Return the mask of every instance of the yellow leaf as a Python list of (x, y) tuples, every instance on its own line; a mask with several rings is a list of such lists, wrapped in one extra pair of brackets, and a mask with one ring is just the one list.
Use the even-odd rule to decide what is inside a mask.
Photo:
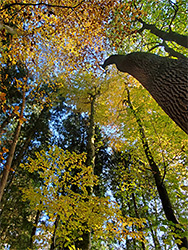
[(26, 120), (27, 122), (27, 119), (23, 117), (20, 117), (19, 120), (20, 124), (23, 124)]

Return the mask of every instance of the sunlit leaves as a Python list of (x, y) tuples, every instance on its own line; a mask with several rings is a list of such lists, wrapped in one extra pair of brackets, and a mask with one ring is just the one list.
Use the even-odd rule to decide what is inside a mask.
[(31, 172), (37, 171), (42, 181), (43, 185), (37, 188), (33, 188), (31, 184), (26, 188), (22, 188), (23, 196), (23, 200), (29, 200), (31, 205), (34, 210), (39, 210), (43, 211), (46, 222), (45, 228), (43, 224), (39, 225), (40, 231), (40, 235), (35, 237), (44, 240), (45, 244), (49, 243), (48, 236), (53, 233), (53, 224), (50, 222), (55, 222), (57, 215), (60, 216), (61, 225), (57, 233), (63, 243), (68, 241), (70, 245), (78, 236), (82, 238), (82, 233), (89, 228), (92, 228), (95, 238), (103, 237), (104, 240), (109, 238), (126, 239), (127, 235), (134, 238), (136, 237), (139, 240), (144, 240), (142, 232), (138, 232), (130, 231), (130, 227), (134, 224), (140, 226), (144, 220), (137, 219), (135, 218), (123, 217), (117, 204), (109, 200), (109, 198), (99, 198), (89, 194), (87, 190), (97, 184), (97, 178), (93, 173), (92, 168), (85, 165), (86, 155), (82, 154), (71, 153), (63, 150), (57, 147), (53, 147), (46, 152), (42, 151), (36, 154), (36, 159), (29, 158), (28, 163), (21, 166)]
[(112, 15), (118, 5), (118, 1), (52, 1), (47, 4), (40, 4), (36, 1), (26, 1), (22, 3), (11, 1), (6, 1), (6, 3), (1, 3), (0, 10), (2, 19), (5, 23), (17, 28), (19, 35), (12, 35), (8, 41), (10, 45), (8, 52), (6, 43), (1, 48), (3, 52), (2, 60), (6, 61), (9, 57), (10, 61), (19, 60), (26, 62), (32, 67), (39, 63), (39, 55), (44, 57), (45, 64), (51, 65), (54, 69), (55, 65), (55, 60), (63, 61), (67, 72), (74, 69), (74, 64), (81, 65), (87, 64), (86, 59), (93, 60), (93, 64), (96, 64), (97, 58), (97, 54), (101, 52), (102, 47), (106, 44), (102, 43), (105, 36), (105, 26), (108, 22), (110, 14)]

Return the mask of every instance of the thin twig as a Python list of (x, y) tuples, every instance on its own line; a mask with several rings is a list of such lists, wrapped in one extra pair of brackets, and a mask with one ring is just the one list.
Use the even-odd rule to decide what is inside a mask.
[(174, 14), (169, 25), (169, 30), (172, 31), (171, 28), (171, 26), (173, 22), (176, 17), (177, 13), (179, 9), (178, 5), (175, 3), (174, 3), (170, 0), (169, 1), (170, 4), (174, 10)]

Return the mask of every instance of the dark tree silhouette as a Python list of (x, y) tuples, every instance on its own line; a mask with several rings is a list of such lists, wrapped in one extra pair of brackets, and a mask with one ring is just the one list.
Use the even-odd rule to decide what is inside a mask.
[(106, 59), (103, 65), (100, 65), (105, 69), (107, 65), (115, 64), (118, 70), (128, 73), (138, 80), (149, 92), (156, 101), (171, 119), (183, 130), (188, 134), (188, 58), (176, 59), (172, 59), (168, 57), (162, 57), (154, 54), (143, 52), (135, 52), (127, 55), (113, 55)]

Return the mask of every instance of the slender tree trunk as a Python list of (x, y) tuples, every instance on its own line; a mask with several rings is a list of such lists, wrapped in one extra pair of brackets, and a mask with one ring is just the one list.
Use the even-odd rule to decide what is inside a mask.
[[(96, 95), (91, 95), (91, 100), (90, 98), (91, 104), (90, 112), (89, 125), (88, 135), (87, 150), (87, 154), (86, 165), (88, 166), (92, 166), (94, 173), (95, 159), (95, 154), (94, 137), (95, 133), (94, 118), (94, 114), (95, 112), (94, 107), (95, 103)], [(81, 241), (77, 241), (76, 244), (76, 248), (78, 248), (82, 250), (90, 250), (91, 246), (91, 232), (84, 232), (82, 236), (83, 240)], [(88, 194), (92, 194), (93, 191), (92, 188), (89, 188), (88, 192), (90, 193)]]
[[(136, 217), (139, 219), (140, 219), (140, 217), (137, 204), (136, 202), (136, 198), (134, 192), (132, 192), (131, 195), (133, 202), (134, 209)], [(144, 242), (141, 242), (142, 248), (143, 250), (147, 250), (146, 249)], [(128, 170), (129, 174), (131, 174), (131, 170), (129, 166), (128, 165)], [(140, 228), (138, 229), (142, 230), (142, 228)], [(129, 182), (130, 184), (130, 181)]]
[(183, 247), (188, 248), (188, 242), (186, 237), (177, 237), (177, 235), (183, 233), (184, 235), (184, 231), (181, 228), (181, 226), (176, 217), (171, 202), (169, 198), (168, 193), (164, 184), (161, 176), (160, 171), (156, 163), (150, 150), (149, 145), (146, 138), (144, 129), (143, 128), (142, 123), (135, 110), (134, 109), (130, 100), (130, 95), (128, 90), (127, 89), (128, 98), (127, 102), (129, 106), (129, 107), (133, 114), (135, 118), (139, 128), (140, 137), (145, 154), (149, 164), (152, 170), (153, 176), (155, 180), (156, 185), (162, 204), (164, 212), (168, 221), (172, 222), (174, 225), (175, 230), (171, 230), (173, 234), (174, 233), (175, 233), (175, 237), (174, 235), (175, 240), (181, 240), (182, 243), (177, 243), (179, 250)]
[(32, 250), (33, 248), (33, 236), (35, 236), (37, 227), (39, 220), (41, 212), (42, 211), (37, 210), (37, 212), (34, 224), (31, 234), (30, 241), (30, 246)]
[(28, 130), (25, 142), (24, 143), (24, 144), (19, 151), (19, 152), (16, 158), (12, 163), (12, 168), (14, 171), (11, 176), (10, 179), (7, 184), (7, 189), (10, 185), (11, 186), (12, 181), (13, 181), (15, 176), (16, 170), (24, 156), (25, 153), (28, 148), (31, 141), (36, 131), (38, 126), (41, 121), (41, 118), (48, 109), (46, 106), (41, 112), (38, 118), (33, 126)]
[(127, 237), (126, 242), (126, 250), (130, 250), (130, 245), (131, 247), (130, 241)]
[(60, 217), (58, 214), (55, 221), (55, 225), (54, 223), (55, 226), (52, 238), (52, 242), (51, 245), (50, 250), (54, 250), (56, 245), (55, 243), (56, 233), (58, 225), (60, 218)]
[[(0, 183), (0, 202), (2, 199), (2, 195), (3, 197), (4, 190), (6, 186), (9, 174), (11, 170), (11, 166), (13, 159), (17, 143), (18, 143), (18, 141), (21, 129), (22, 123), (23, 122), (19, 120), (15, 131), (13, 140), (9, 153), (4, 169), (2, 173), (2, 177)], [(21, 119), (23, 117), (23, 113), (25, 105), (25, 93), (23, 90), (23, 97), (21, 109), (20, 116)]]
[[(149, 219), (150, 216), (149, 215), (148, 208), (145, 213), (146, 213), (148, 219), (146, 220), (148, 220), (149, 228), (151, 232), (152, 237), (155, 248), (155, 249), (160, 250), (162, 250), (160, 244), (159, 240), (158, 239), (156, 230), (153, 229), (152, 224)], [(144, 205), (146, 208), (146, 203), (144, 195), (142, 195)]]
[(91, 99), (91, 107), (90, 111), (89, 126), (88, 136), (87, 149), (87, 156), (86, 165), (88, 166), (92, 166), (93, 170), (95, 166), (95, 152), (94, 139), (95, 133), (94, 116), (95, 111), (94, 108), (96, 96), (92, 96)]
[[(137, 248), (136, 243), (136, 241), (134, 237), (133, 238), (129, 240), (129, 239), (126, 240), (127, 246), (132, 248), (132, 246), (134, 250), (135, 249)], [(127, 199), (127, 203), (130, 213), (129, 211), (129, 216), (133, 216), (133, 210), (129, 201), (129, 193), (128, 192), (126, 193)], [(134, 231), (135, 230), (132, 224), (132, 231)], [(126, 214), (122, 213), (124, 217), (125, 215), (126, 217)]]
[[(140, 218), (137, 205), (136, 202), (135, 196), (134, 193), (131, 194), (133, 201), (135, 213), (137, 218), (140, 219)], [(146, 249), (144, 242), (141, 242), (142, 248), (143, 250), (147, 250)]]

